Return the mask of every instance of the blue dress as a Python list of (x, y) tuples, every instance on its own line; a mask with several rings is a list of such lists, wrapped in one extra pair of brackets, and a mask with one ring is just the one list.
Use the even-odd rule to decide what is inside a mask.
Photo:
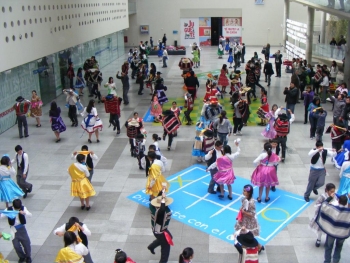
[(333, 158), (336, 168), (341, 169), (343, 162), (345, 161), (345, 157), (349, 155), (347, 154), (350, 154), (350, 140), (346, 140), (343, 145), (343, 151), (337, 154), (337, 156)]
[(75, 88), (83, 88), (85, 87), (85, 83), (82, 75), (82, 72), (81, 72), (77, 74), (76, 82), (75, 84)]
[(225, 50), (227, 53), (230, 49), (230, 44), (228, 41), (225, 46)]
[(158, 48), (158, 57), (162, 57), (163, 56), (163, 52), (162, 47), (163, 49), (163, 44), (161, 43), (159, 43)]
[(21, 198), (24, 194), (24, 193), (18, 186), (11, 178), (11, 175), (14, 176), (16, 175), (16, 172), (13, 167), (9, 168), (1, 164), (0, 169), (0, 201), (3, 202), (12, 202), (13, 200)]
[(337, 194), (340, 195), (342, 195), (350, 193), (350, 161), (347, 161), (343, 163), (344, 168), (343, 169), (341, 176), (340, 183)]
[(233, 57), (232, 52), (229, 52), (229, 56), (227, 62), (231, 64), (232, 62), (233, 64)]

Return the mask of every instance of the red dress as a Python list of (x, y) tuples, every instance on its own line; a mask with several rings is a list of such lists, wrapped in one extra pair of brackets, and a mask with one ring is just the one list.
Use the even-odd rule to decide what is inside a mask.
[(220, 94), (218, 90), (216, 88), (212, 88), (210, 94), (209, 100), (212, 102), (213, 101), (218, 102), (217, 95), (218, 94)]
[(225, 87), (230, 85), (229, 82), (229, 80), (226, 75), (227, 73), (227, 71), (223, 69), (221, 69), (221, 71), (218, 82), (218, 85), (222, 86), (226, 86)]
[(206, 87), (206, 93), (204, 97), (203, 102), (205, 102), (210, 99), (211, 95), (211, 87), (212, 86), (208, 85)]

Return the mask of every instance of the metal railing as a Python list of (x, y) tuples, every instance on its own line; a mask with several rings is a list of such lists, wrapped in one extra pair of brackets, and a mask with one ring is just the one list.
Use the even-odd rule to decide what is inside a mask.
[(325, 0), (306, 0), (306, 2), (308, 2), (320, 5), (334, 9), (338, 10), (343, 11), (349, 12), (350, 10), (350, 5), (349, 1), (345, 0), (335, 0), (331, 1)]
[(334, 46), (327, 44), (314, 44), (313, 47), (313, 55), (316, 56), (323, 57), (327, 59), (331, 59), (338, 60), (342, 61), (345, 55), (345, 53), (346, 45), (338, 46)]

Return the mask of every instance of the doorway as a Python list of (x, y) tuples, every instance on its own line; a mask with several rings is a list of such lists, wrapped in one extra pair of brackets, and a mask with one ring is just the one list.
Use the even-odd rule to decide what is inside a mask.
[(211, 17), (211, 46), (218, 46), (219, 44), (219, 38), (222, 34), (222, 17)]

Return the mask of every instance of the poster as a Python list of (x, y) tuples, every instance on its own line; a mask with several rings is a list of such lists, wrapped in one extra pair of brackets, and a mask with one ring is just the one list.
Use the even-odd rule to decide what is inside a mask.
[(242, 19), (240, 16), (239, 18), (235, 17), (226, 17), (222, 18), (222, 33), (223, 37), (231, 39), (230, 40), (230, 42), (243, 42), (241, 41), (242, 33)]
[(202, 46), (211, 46), (211, 18), (209, 17), (202, 17), (200, 18), (199, 19), (199, 45)]
[(147, 25), (141, 25), (140, 28), (140, 33), (143, 34), (148, 34), (149, 32), (149, 26)]
[(189, 45), (195, 43), (193, 42), (199, 43), (199, 18), (181, 18), (180, 21), (181, 41), (181, 45), (186, 46), (188, 47)]

